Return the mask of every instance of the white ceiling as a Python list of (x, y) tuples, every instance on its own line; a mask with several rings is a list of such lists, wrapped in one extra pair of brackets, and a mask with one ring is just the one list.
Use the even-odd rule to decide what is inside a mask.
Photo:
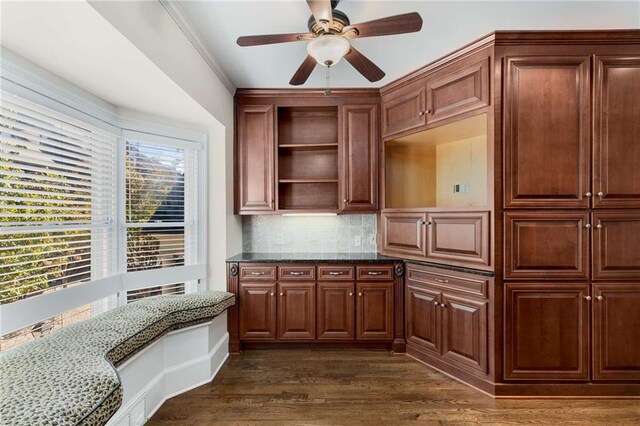
[[(370, 1), (342, 0), (337, 8), (348, 15), (352, 23), (356, 23), (417, 10), (425, 21), (420, 33), (355, 40), (352, 44), (386, 72), (386, 77), (378, 83), (370, 83), (343, 60), (332, 70), (331, 83), (332, 87), (379, 87), (480, 37), (495, 30), (526, 30), (640, 28), (640, 0), (625, 1), (419, 1)], [(289, 87), (288, 82), (306, 55), (306, 42), (301, 42), (252, 47), (239, 47), (235, 42), (240, 35), (305, 32), (310, 12), (304, 0), (276, 1), (223, 1), (219, 0), (199, 1), (178, 1), (179, 6), (203, 42), (236, 85), (245, 88), (274, 88)], [(304, 87), (322, 87), (325, 83), (324, 68), (318, 65)]]
[(86, 2), (53, 1), (41, 2), (24, 2), (2, 1), (0, 5), (2, 45), (35, 64), (119, 108), (140, 112), (200, 126), (208, 126), (214, 118), (158, 68), (94, 9)]

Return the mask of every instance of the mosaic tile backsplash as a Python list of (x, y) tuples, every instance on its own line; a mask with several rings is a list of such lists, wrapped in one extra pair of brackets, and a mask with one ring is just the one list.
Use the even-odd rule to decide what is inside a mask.
[(353, 214), (352, 215), (295, 217), (279, 216), (244, 216), (242, 225), (243, 231), (243, 251), (258, 253), (349, 253), (376, 252), (376, 214)]

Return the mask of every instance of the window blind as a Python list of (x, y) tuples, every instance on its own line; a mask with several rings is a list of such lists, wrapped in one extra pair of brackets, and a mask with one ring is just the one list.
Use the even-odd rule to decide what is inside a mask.
[(0, 114), (0, 303), (8, 303), (32, 296), (111, 275), (115, 272), (115, 258), (112, 247), (116, 209), (116, 136), (65, 117), (32, 103), (13, 97), (3, 96)]
[(192, 264), (195, 254), (196, 235), (195, 230), (197, 206), (197, 165), (195, 149), (145, 142), (126, 140), (125, 174), (126, 188), (125, 214), (127, 233), (127, 272), (187, 265)]

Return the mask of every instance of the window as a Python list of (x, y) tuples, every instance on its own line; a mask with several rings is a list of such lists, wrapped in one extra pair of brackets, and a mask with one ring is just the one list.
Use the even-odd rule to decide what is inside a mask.
[(129, 303), (148, 297), (160, 295), (173, 294), (185, 294), (185, 283), (177, 283), (161, 286), (157, 286), (128, 291), (126, 297), (127, 295), (127, 303)]
[(4, 304), (113, 274), (115, 263), (111, 243), (113, 239), (115, 210), (116, 137), (105, 132), (60, 116), (36, 105), (12, 98), (11, 102), (4, 98), (0, 111), (0, 270), (0, 303)]

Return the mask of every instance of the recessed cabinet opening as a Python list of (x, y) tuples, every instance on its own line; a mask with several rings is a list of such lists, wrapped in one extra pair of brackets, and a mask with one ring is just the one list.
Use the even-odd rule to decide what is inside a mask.
[(385, 166), (385, 208), (459, 207), (483, 207), (487, 205), (487, 175), (488, 171), (487, 142), (487, 114), (483, 114), (389, 141), (384, 144)]
[(338, 210), (338, 190), (338, 109), (335, 105), (330, 107), (279, 107), (277, 112), (278, 118), (278, 148), (277, 157), (279, 210)]

